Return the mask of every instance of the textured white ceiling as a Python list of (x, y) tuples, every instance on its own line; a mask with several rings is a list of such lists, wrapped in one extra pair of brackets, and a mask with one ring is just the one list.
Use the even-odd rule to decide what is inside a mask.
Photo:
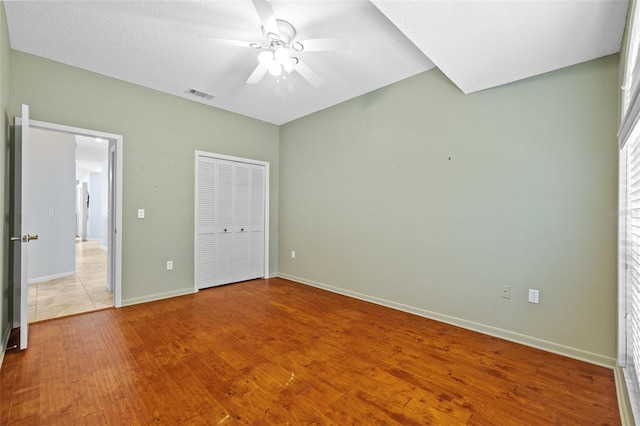
[[(496, 86), (619, 51), (628, 2), (622, 0), (488, 1), (433, 1), (377, 0), (271, 1), (276, 17), (293, 23), (300, 39), (345, 36), (351, 42), (348, 50), (329, 52), (302, 52), (299, 57), (325, 80), (324, 86), (315, 89), (295, 73), (280, 81), (268, 74), (257, 86), (244, 83), (257, 65), (257, 52), (250, 49), (202, 42), (200, 35), (262, 43), (261, 23), (250, 0), (153, 1), (4, 1), (12, 48), (82, 68), (276, 124), (282, 124), (427, 70), (436, 65), (465, 93)], [(209, 102), (184, 93), (189, 87), (212, 94), (216, 97)]]

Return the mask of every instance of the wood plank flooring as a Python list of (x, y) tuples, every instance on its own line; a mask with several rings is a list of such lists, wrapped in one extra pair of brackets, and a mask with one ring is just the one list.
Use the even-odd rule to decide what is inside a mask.
[(0, 373), (0, 424), (19, 425), (145, 425), (292, 424), (382, 425), (387, 424), (418, 425), (620, 425), (612, 370), (603, 368), (281, 279), (251, 281), (204, 290), (196, 294), (118, 309), (106, 310), (36, 323), (30, 327), (29, 349), (23, 352), (7, 352)]

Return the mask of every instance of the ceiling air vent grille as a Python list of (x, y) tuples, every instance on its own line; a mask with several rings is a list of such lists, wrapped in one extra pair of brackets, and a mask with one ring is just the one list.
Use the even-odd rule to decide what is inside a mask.
[(185, 93), (194, 96), (198, 97), (203, 99), (210, 100), (214, 98), (214, 95), (209, 94), (192, 88), (185, 90)]

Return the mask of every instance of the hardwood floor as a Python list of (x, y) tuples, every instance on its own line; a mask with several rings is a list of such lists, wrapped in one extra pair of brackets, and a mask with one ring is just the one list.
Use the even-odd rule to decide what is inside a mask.
[(32, 324), (28, 349), (23, 352), (7, 352), (0, 374), (0, 424), (123, 425), (311, 424), (494, 425), (620, 425), (613, 374), (611, 370), (280, 279), (246, 282), (204, 290), (192, 295), (117, 309), (111, 309)]

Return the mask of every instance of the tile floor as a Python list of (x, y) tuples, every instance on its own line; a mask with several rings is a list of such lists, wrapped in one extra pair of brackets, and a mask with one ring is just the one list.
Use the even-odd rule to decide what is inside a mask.
[(64, 316), (106, 308), (113, 306), (113, 293), (106, 290), (107, 262), (107, 252), (100, 245), (100, 241), (87, 241), (83, 242), (77, 241), (76, 246), (76, 275), (38, 283), (30, 285), (29, 300), (29, 322), (39, 321)]

